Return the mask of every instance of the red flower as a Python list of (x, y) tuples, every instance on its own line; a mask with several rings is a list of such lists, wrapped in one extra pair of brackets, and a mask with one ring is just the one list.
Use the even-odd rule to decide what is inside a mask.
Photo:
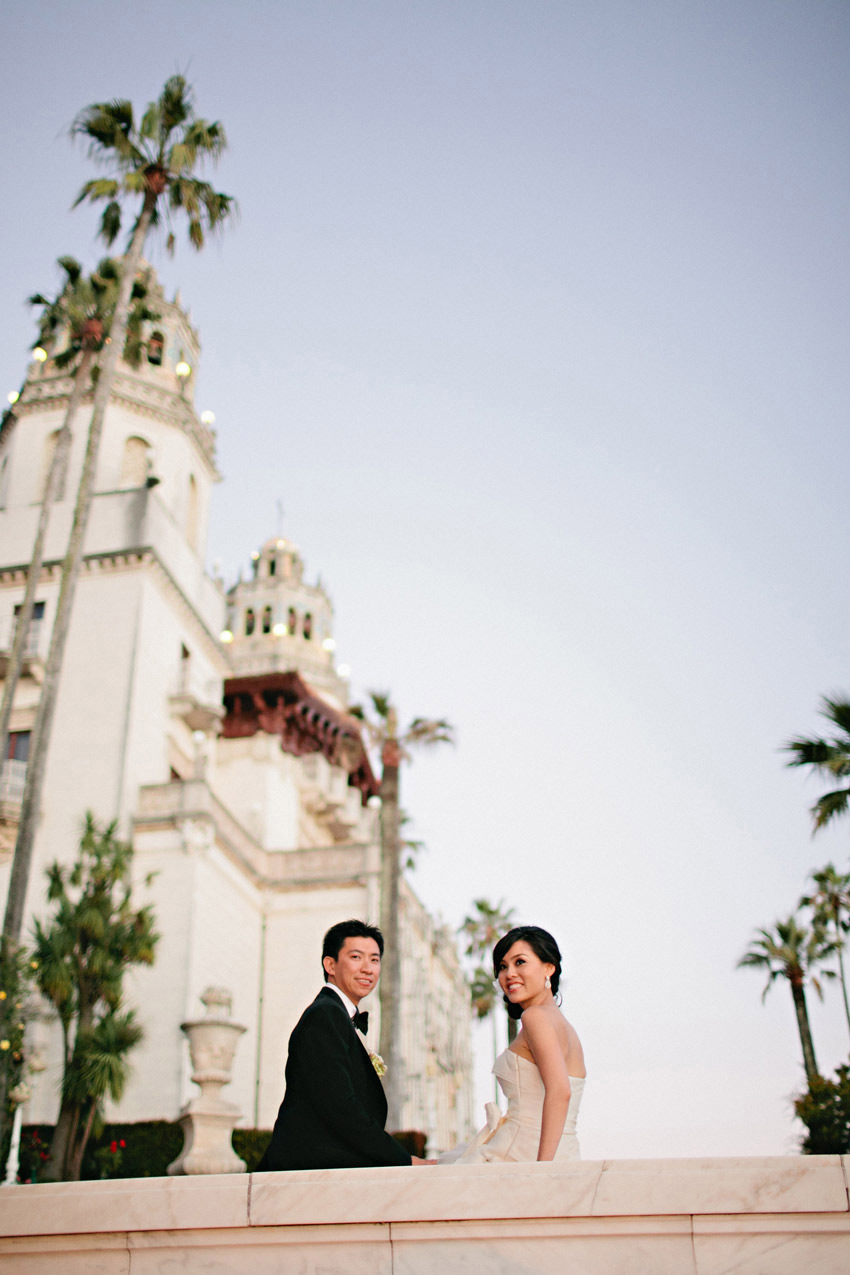
[(118, 1146), (117, 1142), (113, 1140), (110, 1144), (109, 1150), (113, 1154), (117, 1152)]
[(123, 1139), (119, 1141), (119, 1147), (123, 1149), (126, 1148), (126, 1143)]

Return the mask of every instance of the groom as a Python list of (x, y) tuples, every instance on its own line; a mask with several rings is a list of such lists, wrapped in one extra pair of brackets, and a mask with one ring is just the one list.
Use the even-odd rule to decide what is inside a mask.
[(256, 1171), (262, 1171), (424, 1164), (424, 1160), (411, 1156), (384, 1129), (387, 1113), (386, 1097), (363, 1039), (368, 1015), (358, 1009), (360, 1000), (374, 990), (380, 975), (383, 940), (380, 930), (356, 919), (335, 924), (324, 937), (322, 961), (326, 985), (305, 1011), (291, 1034), (286, 1068), (286, 1087), (270, 1142)]

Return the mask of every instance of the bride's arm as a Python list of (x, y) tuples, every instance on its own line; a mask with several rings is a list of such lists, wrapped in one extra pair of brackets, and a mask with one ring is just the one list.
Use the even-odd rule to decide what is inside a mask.
[(565, 1124), (571, 1093), (568, 1071), (555, 1030), (545, 1011), (537, 1007), (530, 1007), (523, 1014), (523, 1034), (540, 1073), (545, 1092), (542, 1113), (541, 1133), (537, 1161), (550, 1161), (554, 1159)]

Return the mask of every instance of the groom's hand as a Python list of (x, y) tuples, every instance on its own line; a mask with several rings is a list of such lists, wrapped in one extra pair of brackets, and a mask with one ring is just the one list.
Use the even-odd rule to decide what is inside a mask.
[(433, 1165), (437, 1164), (437, 1159), (425, 1159), (412, 1155), (411, 1158), (411, 1164), (415, 1166), (428, 1165)]

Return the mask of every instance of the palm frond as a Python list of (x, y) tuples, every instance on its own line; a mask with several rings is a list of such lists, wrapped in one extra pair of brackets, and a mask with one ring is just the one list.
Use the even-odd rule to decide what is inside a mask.
[(822, 696), (820, 712), (843, 732), (847, 739), (847, 744), (850, 745), (850, 700), (838, 693)]
[(120, 232), (121, 226), (121, 205), (116, 201), (110, 201), (103, 212), (99, 231), (99, 235), (109, 246), (113, 243)]
[(829, 792), (821, 796), (817, 802), (811, 807), (816, 830), (823, 827), (833, 818), (847, 813), (850, 802), (850, 789), (842, 789)]
[(391, 697), (389, 692), (377, 691), (368, 691), (372, 706), (377, 715), (385, 721), (388, 719), (392, 711)]

